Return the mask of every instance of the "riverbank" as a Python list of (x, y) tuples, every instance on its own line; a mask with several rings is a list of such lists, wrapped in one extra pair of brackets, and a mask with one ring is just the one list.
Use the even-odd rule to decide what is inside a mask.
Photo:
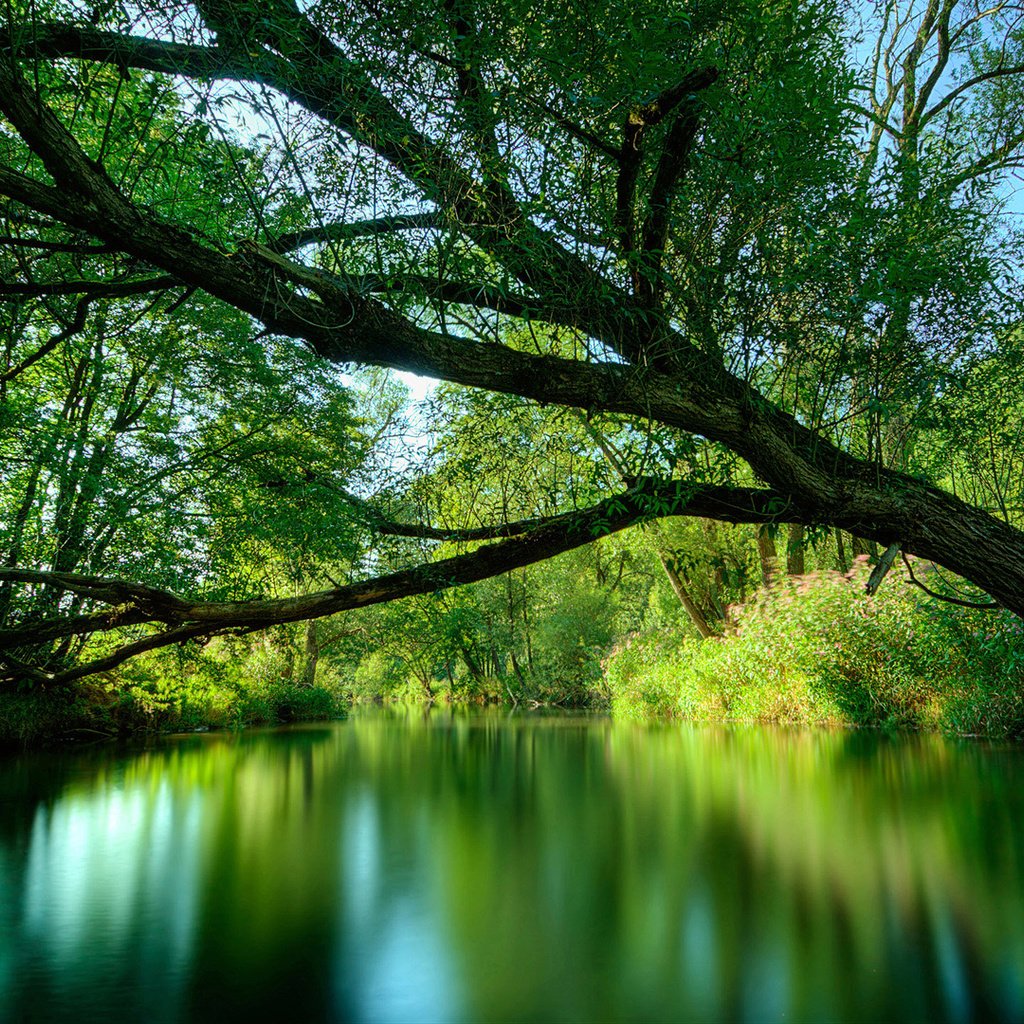
[(1010, 613), (954, 605), (927, 597), (900, 580), (887, 581), (881, 593), (868, 597), (861, 579), (836, 573), (819, 573), (777, 583), (743, 608), (728, 636), (701, 641), (668, 631), (627, 638), (603, 663), (614, 715), (621, 717), (936, 731), (958, 735), (1024, 740), (1024, 623)]
[(73, 741), (214, 729), (237, 729), (253, 726), (334, 719), (345, 715), (351, 703), (349, 693), (338, 683), (303, 685), (287, 679), (253, 679), (242, 685), (237, 682), (218, 682), (206, 677), (164, 675), (145, 680), (86, 680), (69, 689), (0, 694), (0, 746), (33, 746), (62, 740)]

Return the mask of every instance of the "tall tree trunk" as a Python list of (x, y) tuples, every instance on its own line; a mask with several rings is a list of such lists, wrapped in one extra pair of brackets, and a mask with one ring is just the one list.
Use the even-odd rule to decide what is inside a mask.
[(761, 569), (762, 581), (764, 586), (770, 586), (778, 574), (778, 557), (775, 542), (768, 526), (758, 526), (756, 536)]
[(847, 562), (845, 546), (842, 530), (836, 528), (834, 532), (837, 550), (837, 560), (839, 571), (844, 574), (849, 571), (849, 566)]
[(301, 687), (314, 687), (320, 652), (320, 646), (317, 620), (311, 619), (306, 622), (303, 665), (300, 681)]
[(787, 550), (787, 573), (791, 576), (802, 576), (805, 571), (805, 556), (804, 539), (805, 529), (802, 524), (790, 524), (788, 531)]

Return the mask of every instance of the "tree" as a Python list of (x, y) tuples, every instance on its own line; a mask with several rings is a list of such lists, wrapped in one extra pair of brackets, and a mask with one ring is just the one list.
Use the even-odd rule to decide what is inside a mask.
[[(682, 452), (700, 446), (725, 457), (710, 475), (645, 477), (587, 508), (458, 530), (389, 525), (439, 539), (506, 539), (442, 561), (298, 597), (235, 601), (194, 600), (136, 581), (11, 566), (0, 579), (80, 596), (92, 610), (13, 622), (0, 636), (6, 648), (131, 627), (157, 627), (57, 674), (8, 655), (7, 675), (65, 682), (164, 643), (308, 618), (483, 578), (565, 551), (636, 522), (668, 515), (700, 515), (732, 522), (831, 525), (940, 563), (975, 583), (1016, 614), (1024, 614), (1024, 532), (916, 475), (894, 469), (841, 426), (857, 415), (861, 344), (847, 341), (852, 261), (877, 240), (885, 209), (857, 221), (847, 197), (864, 173), (849, 99), (855, 83), (839, 7), (799, 0), (539, 6), (519, 0), (477, 7), (471, 0), (389, 5), (324, 1), (301, 10), (287, 0), (198, 0), (189, 8), (151, 0), (129, 9), (99, 7), (88, 24), (57, 2), (42, 12), (16, 8), (0, 42), (0, 111), (6, 119), (0, 189), (29, 240), (86, 243), (81, 278), (63, 280), (64, 294), (91, 295), (170, 280), (182, 292), (173, 316), (187, 325), (201, 293), (250, 318), (257, 337), (293, 338), (328, 362), (393, 367), (540, 403), (615, 415), (665, 431)], [(126, 84), (175, 83), (174, 124), (212, 170), (234, 171), (232, 190), (248, 204), (242, 229), (214, 195), (183, 206), (168, 197), (159, 162), (140, 161), (148, 124), (120, 98)], [(947, 296), (915, 324), (883, 295), (857, 307), (900, 328), (873, 332), (872, 345), (898, 354), (899, 380), (911, 383), (921, 361), (939, 358), (956, 299), (937, 272), (932, 287)], [(952, 228), (928, 206), (924, 231), (902, 235), (926, 268), (976, 206), (966, 179), (946, 194)], [(979, 158), (971, 182), (989, 183), (1021, 148), (1007, 108), (993, 159)], [(1011, 82), (1020, 40), (1010, 32), (999, 65), (978, 65), (978, 84)], [(941, 47), (957, 4), (935, 1), (926, 8)], [(280, 192), (298, 196), (309, 227), (288, 227)], [(914, 348), (903, 340), (922, 323), (938, 344)], [(965, 333), (975, 349), (999, 343), (991, 329)], [(227, 136), (228, 118), (240, 118), (250, 146)], [(105, 154), (108, 144), (128, 155), (116, 174)], [(103, 271), (112, 254), (123, 263), (115, 286)]]

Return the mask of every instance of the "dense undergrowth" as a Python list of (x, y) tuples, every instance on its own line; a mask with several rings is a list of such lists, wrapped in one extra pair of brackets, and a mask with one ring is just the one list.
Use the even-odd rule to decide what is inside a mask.
[(701, 721), (726, 721), (939, 730), (954, 734), (1024, 738), (1024, 622), (1007, 613), (961, 607), (932, 599), (906, 582), (891, 577), (874, 597), (865, 594), (866, 566), (859, 566), (849, 575), (827, 572), (779, 582), (743, 607), (730, 634), (704, 642), (665, 632), (635, 636), (618, 645), (604, 664), (614, 714), (627, 717), (667, 717)]

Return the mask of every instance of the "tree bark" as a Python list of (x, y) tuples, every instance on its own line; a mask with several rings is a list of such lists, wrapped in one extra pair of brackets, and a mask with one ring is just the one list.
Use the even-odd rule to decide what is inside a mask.
[(710, 626), (704, 613), (691, 596), (685, 584), (677, 570), (673, 559), (668, 551), (659, 546), (658, 555), (662, 566), (676, 596), (702, 639), (708, 639), (717, 635), (716, 631)]
[(787, 572), (790, 577), (802, 576), (805, 571), (805, 558), (804, 539), (805, 527), (801, 524), (790, 524), (788, 529), (787, 548)]
[(306, 623), (304, 643), (302, 670), (300, 681), (301, 686), (311, 688), (315, 685), (316, 675), (320, 653), (320, 648), (318, 628), (318, 623), (316, 619), (309, 619)]
[(768, 527), (762, 526), (757, 529), (757, 542), (763, 585), (766, 587), (771, 585), (777, 577), (778, 571), (778, 559), (775, 542)]

